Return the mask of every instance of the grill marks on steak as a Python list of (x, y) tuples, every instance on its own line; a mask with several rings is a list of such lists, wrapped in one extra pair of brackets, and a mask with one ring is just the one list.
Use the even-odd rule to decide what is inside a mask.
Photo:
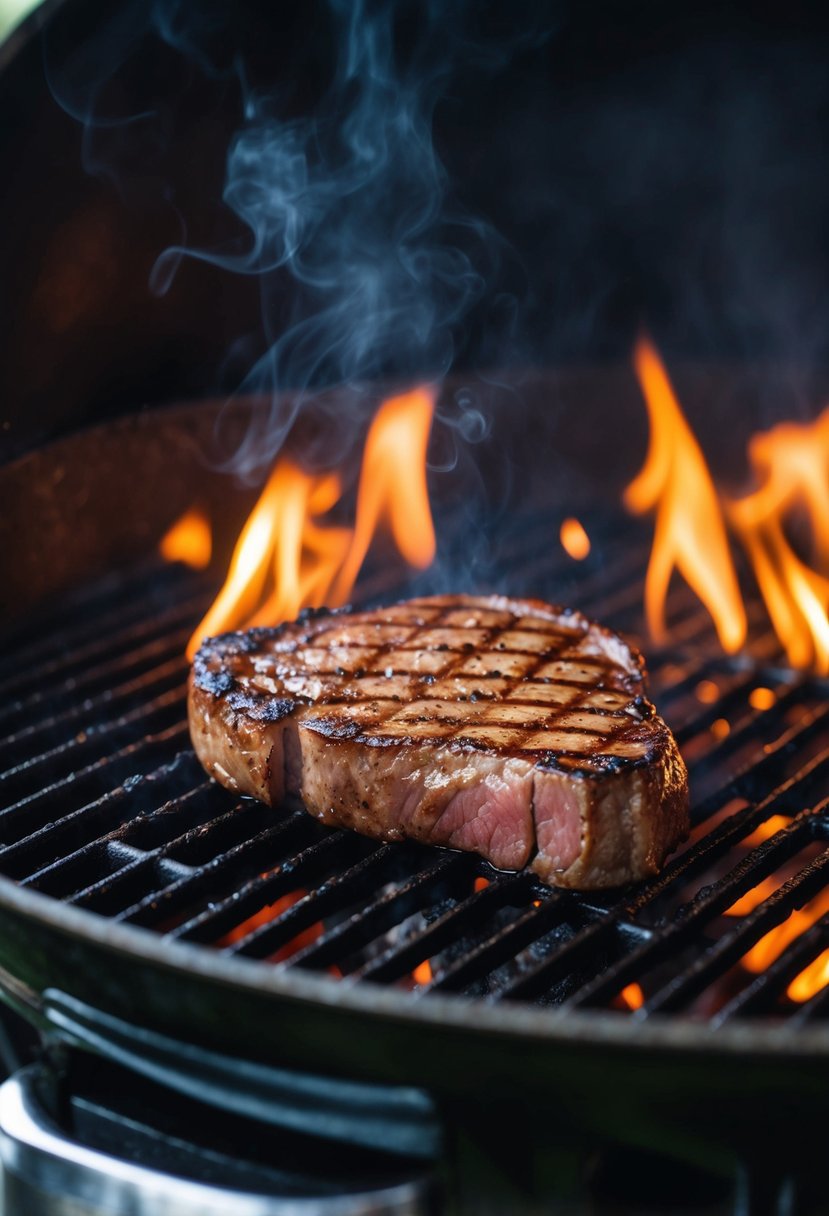
[(478, 852), (498, 867), (513, 869), (529, 864), (550, 884), (579, 887), (610, 886), (654, 872), (687, 831), (686, 773), (672, 736), (645, 697), (642, 659), (615, 635), (574, 612), (533, 601), (459, 596), (419, 599), (370, 612), (309, 614), (276, 629), (228, 635), (205, 642), (196, 656), (190, 690), (191, 736), (204, 766), (226, 786), (274, 804), (288, 792), (299, 792), (310, 812), (325, 821), (385, 839), (413, 838)]

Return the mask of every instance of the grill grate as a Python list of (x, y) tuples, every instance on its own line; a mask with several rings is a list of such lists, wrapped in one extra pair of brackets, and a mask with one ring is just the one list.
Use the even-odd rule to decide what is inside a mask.
[[(824, 682), (785, 670), (755, 605), (751, 661), (717, 654), (706, 615), (682, 587), (673, 591), (671, 647), (646, 646), (655, 700), (676, 734), (691, 772), (694, 830), (690, 841), (657, 878), (630, 890), (586, 895), (545, 889), (528, 873), (502, 875), (477, 858), (408, 844), (385, 845), (321, 826), (296, 805), (276, 811), (233, 796), (208, 781), (190, 749), (184, 712), (185, 639), (211, 596), (202, 576), (170, 566), (107, 582), (10, 641), (0, 672), (0, 723), (7, 734), (0, 746), (0, 872), (33, 889), (100, 915), (271, 966), (309, 969), (356, 982), (403, 986), (418, 1000), (436, 990), (486, 999), (619, 1010), (639, 1019), (670, 1012), (718, 1023), (735, 1018), (823, 1019), (829, 1010), (829, 989), (820, 987), (805, 1001), (786, 995), (793, 980), (829, 948), (829, 852), (829, 700)], [(618, 629), (638, 635), (645, 543), (598, 543), (585, 566), (540, 567), (538, 555), (549, 549), (549, 521), (531, 520), (502, 541), (497, 563), (502, 587), (575, 604)], [(392, 597), (380, 576), (363, 589), (371, 599)], [(770, 959), (757, 966), (758, 942)], [(792, 919), (809, 902), (812, 916)]]

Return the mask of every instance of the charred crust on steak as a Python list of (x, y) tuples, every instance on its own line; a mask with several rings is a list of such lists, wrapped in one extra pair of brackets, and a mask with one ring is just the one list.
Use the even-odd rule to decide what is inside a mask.
[(333, 609), (323, 606), (321, 607), (306, 607), (300, 610), (297, 616), (296, 621), (300, 623), (317, 620), (324, 617), (330, 617), (339, 614), (347, 613), (351, 611), (350, 606), (337, 609)]
[(202, 673), (199, 683), (201, 687), (210, 692), (213, 696), (218, 697), (231, 693), (237, 684), (234, 678), (227, 670), (214, 671), (206, 670)]
[(249, 695), (236, 693), (229, 698), (230, 707), (238, 712), (246, 712), (259, 721), (266, 723), (271, 723), (281, 721), (295, 711), (299, 703), (296, 699), (292, 700), (287, 698), (279, 699), (261, 696), (253, 697)]

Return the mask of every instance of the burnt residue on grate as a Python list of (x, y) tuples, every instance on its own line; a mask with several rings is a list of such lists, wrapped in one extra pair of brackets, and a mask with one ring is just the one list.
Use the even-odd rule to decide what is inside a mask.
[[(403, 986), (416, 1001), (437, 990), (487, 1000), (625, 1011), (635, 1019), (667, 1013), (711, 1021), (766, 1017), (806, 1020), (826, 1017), (829, 949), (829, 700), (826, 683), (779, 666), (773, 639), (756, 624), (750, 659), (727, 660), (714, 649), (708, 618), (686, 590), (674, 590), (671, 647), (647, 647), (654, 700), (675, 732), (689, 766), (693, 801), (693, 837), (654, 880), (626, 890), (588, 894), (549, 890), (527, 873), (500, 874), (475, 857), (408, 844), (386, 845), (322, 826), (294, 804), (276, 810), (234, 797), (208, 780), (190, 749), (185, 717), (186, 637), (210, 599), (203, 577), (170, 566), (107, 582), (9, 640), (0, 669), (0, 871), (23, 885), (91, 912), (270, 966), (309, 969), (343, 981)], [(506, 545), (499, 589), (571, 603), (615, 628), (638, 635), (644, 550), (611, 545), (585, 566), (541, 564), (550, 529), (541, 522), (520, 528)], [(366, 589), (373, 599), (391, 598), (379, 578)]]

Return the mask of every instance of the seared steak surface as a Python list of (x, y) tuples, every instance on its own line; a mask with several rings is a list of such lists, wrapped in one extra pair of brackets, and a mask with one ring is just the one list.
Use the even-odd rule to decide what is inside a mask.
[(189, 711), (192, 742), (207, 771), (227, 787), (275, 806), (287, 793), (298, 793), (310, 813), (327, 823), (386, 840), (409, 838), (476, 852), (499, 868), (518, 869), (529, 864), (547, 884), (585, 889), (613, 886), (654, 873), (688, 831), (687, 774), (671, 733), (645, 697), (643, 660), (621, 638), (571, 610), (501, 597), (450, 596), (419, 599), (365, 612), (312, 612), (277, 628), (227, 634), (204, 642), (196, 656), (190, 682)]

